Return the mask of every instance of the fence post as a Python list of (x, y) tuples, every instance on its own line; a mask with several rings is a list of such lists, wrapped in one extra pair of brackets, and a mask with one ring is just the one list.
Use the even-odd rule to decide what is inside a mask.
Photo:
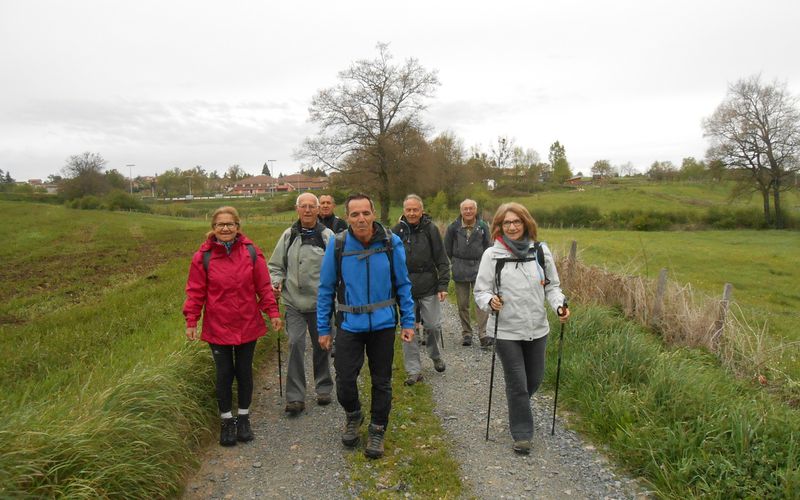
[(570, 247), (569, 253), (564, 274), (563, 287), (561, 288), (572, 291), (573, 279), (575, 272), (575, 268), (577, 249), (577, 240), (572, 240)]
[(659, 326), (662, 320), (664, 295), (666, 287), (667, 277), (667, 268), (662, 268), (660, 271), (657, 286), (653, 311), (653, 315), (651, 323), (651, 326)]
[(718, 314), (718, 318), (715, 322), (714, 327), (714, 333), (711, 338), (712, 344), (712, 350), (716, 352), (718, 348), (720, 339), (724, 332), (725, 324), (729, 308), (730, 301), (732, 296), (733, 285), (727, 282), (724, 286), (722, 299), (720, 302)]

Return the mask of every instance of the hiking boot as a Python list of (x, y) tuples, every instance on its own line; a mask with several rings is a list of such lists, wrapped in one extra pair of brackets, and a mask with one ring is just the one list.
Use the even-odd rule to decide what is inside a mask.
[(446, 368), (445, 362), (440, 358), (433, 361), (435, 370), (438, 372), (444, 372)]
[(236, 420), (236, 437), (238, 441), (243, 442), (248, 442), (254, 439), (249, 420), (249, 413), (244, 415), (239, 415)]
[(491, 347), (494, 343), (494, 337), (485, 336), (481, 338), (480, 337), (480, 342), (481, 348), (487, 348)]
[(342, 443), (346, 446), (351, 448), (357, 446), (359, 439), (359, 430), (360, 426), (363, 422), (363, 413), (359, 410), (346, 413), (346, 420), (344, 432), (341, 437)]
[(408, 376), (404, 382), (404, 384), (408, 386), (412, 386), (416, 384), (417, 382), (421, 382), (423, 381), (423, 377), (421, 373), (417, 374), (409, 375)]
[(472, 346), (472, 337), (470, 336), (463, 336), (462, 341), (462, 346)]
[(385, 426), (370, 424), (368, 432), (368, 441), (363, 454), (368, 458), (374, 459), (381, 458), (384, 454), (384, 440)]
[(531, 442), (528, 440), (522, 440), (518, 441), (515, 441), (513, 445), (513, 451), (518, 454), (524, 455), (528, 455), (531, 450)]
[(236, 445), (237, 441), (237, 430), (236, 419), (232, 418), (224, 418), (221, 420), (220, 445), (223, 446), (232, 446)]
[(327, 394), (318, 394), (317, 397), (317, 402), (319, 406), (325, 406), (329, 405), (332, 401), (332, 397), (330, 393), (325, 393)]
[(305, 408), (305, 403), (302, 401), (294, 401), (287, 403), (285, 410), (291, 416), (296, 416), (300, 414)]

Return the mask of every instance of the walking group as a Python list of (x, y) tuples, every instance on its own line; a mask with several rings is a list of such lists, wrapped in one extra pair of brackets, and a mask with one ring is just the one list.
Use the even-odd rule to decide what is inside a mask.
[[(444, 239), (424, 208), (423, 199), (411, 193), (403, 202), (403, 216), (391, 230), (377, 222), (373, 200), (365, 194), (351, 194), (344, 203), (345, 220), (336, 216), (333, 196), (303, 193), (296, 198), (297, 219), (278, 239), (268, 263), (260, 249), (242, 232), (240, 218), (234, 207), (221, 207), (212, 214), (211, 230), (190, 263), (184, 308), (187, 339), (208, 342), (216, 368), (216, 394), (221, 420), (220, 445), (230, 446), (253, 439), (249, 411), (253, 390), (252, 362), (257, 339), (268, 333), (262, 314), (267, 314), (274, 332), (284, 329), (288, 338), (288, 359), (286, 369), (285, 412), (295, 418), (306, 410), (307, 382), (305, 364), (306, 340), (311, 342), (315, 398), (318, 405), (329, 405), (335, 397), (345, 414), (341, 443), (350, 449), (359, 446), (366, 411), (361, 406), (357, 381), (366, 358), (371, 380), (369, 420), (364, 454), (370, 458), (382, 458), (392, 402), (392, 367), (399, 323), (407, 386), (422, 382), (423, 348), (436, 372), (444, 372), (442, 318), (442, 303), (447, 297), (452, 270), (464, 346), (471, 346), (475, 332), (482, 348), (493, 348), (492, 377), (495, 353), (501, 359), (514, 452), (530, 453), (533, 423), (530, 401), (542, 381), (548, 325), (544, 302), (548, 302), (564, 323), (570, 315), (551, 252), (538, 238), (536, 222), (525, 207), (515, 202), (500, 205), (489, 225), (479, 217), (476, 201), (467, 199), (460, 204), (460, 216), (446, 229)], [(237, 381), (237, 411), (233, 413), (233, 380)], [(469, 307), (474, 302), (477, 321), (474, 333)], [(285, 323), (281, 319), (277, 300), (283, 301)], [(415, 336), (419, 324), (423, 334)]]

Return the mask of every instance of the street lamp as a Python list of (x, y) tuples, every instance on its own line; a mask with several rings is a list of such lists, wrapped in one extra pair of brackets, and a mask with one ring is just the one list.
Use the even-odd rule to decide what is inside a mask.
[[(270, 165), (270, 170), (271, 176), (275, 179), (277, 178), (276, 175), (274, 168), (274, 163), (275, 165), (276, 160), (267, 160), (267, 161)], [(275, 188), (274, 187), (274, 183), (270, 184), (270, 196), (274, 196), (274, 192)]]
[(132, 168), (136, 165), (134, 164), (128, 164), (126, 165), (129, 169), (130, 191), (131, 196), (133, 192), (133, 185)]

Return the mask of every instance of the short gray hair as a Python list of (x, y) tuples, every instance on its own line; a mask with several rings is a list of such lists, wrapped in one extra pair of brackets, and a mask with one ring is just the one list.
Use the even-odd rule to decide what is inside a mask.
[(422, 209), (423, 207), (424, 209), (424, 203), (420, 196), (417, 195), (412, 193), (413, 194), (409, 194), (404, 198), (403, 203), (404, 203), (409, 200), (415, 200), (419, 202)]
[(470, 203), (474, 205), (477, 212), (478, 205), (476, 201), (472, 199), (467, 198), (460, 203), (460, 208), (463, 208), (464, 205)]
[(303, 196), (307, 195), (312, 196), (315, 201), (317, 206), (319, 206), (319, 201), (318, 197), (314, 194), (309, 192), (302, 192), (296, 199), (296, 206), (300, 206), (300, 198)]

